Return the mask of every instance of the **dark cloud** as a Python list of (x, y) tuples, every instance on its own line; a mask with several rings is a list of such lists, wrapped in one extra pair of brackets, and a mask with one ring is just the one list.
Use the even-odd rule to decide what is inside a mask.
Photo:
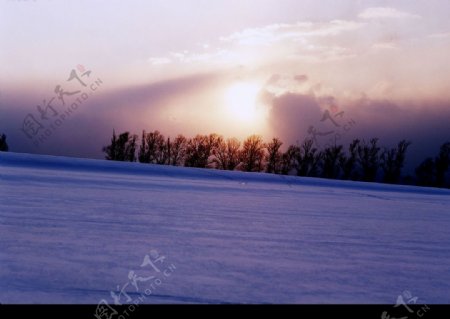
[[(401, 139), (406, 139), (412, 142), (408, 152), (408, 158), (405, 169), (410, 172), (427, 156), (435, 156), (441, 144), (450, 140), (450, 103), (437, 102), (433, 103), (405, 102), (401, 103), (387, 100), (376, 100), (364, 99), (339, 103), (333, 96), (318, 97), (313, 94), (308, 95), (288, 93), (277, 97), (266, 96), (266, 100), (271, 104), (269, 122), (273, 133), (289, 144), (312, 137), (307, 130), (312, 126), (319, 132), (326, 133), (332, 131), (341, 134), (337, 139), (337, 143), (347, 145), (355, 138), (368, 140), (373, 137), (379, 138), (381, 146), (394, 147)], [(330, 114), (338, 114), (333, 120), (341, 127), (337, 127), (329, 118), (322, 121), (326, 109), (330, 110)], [(323, 146), (333, 134), (318, 138), (318, 144)], [(343, 130), (345, 124), (351, 122), (355, 124), (347, 127), (347, 131)]]
[[(107, 84), (96, 92), (60, 127), (42, 144), (38, 148), (29, 141), (21, 130), (24, 117), (31, 112), (36, 113), (36, 106), (43, 98), (34, 93), (12, 92), (3, 90), (0, 99), (0, 133), (7, 133), (11, 151), (81, 157), (104, 158), (100, 148), (109, 141), (113, 127), (118, 133), (127, 130), (139, 134), (142, 129), (159, 129), (170, 135), (178, 133), (190, 134), (199, 129), (198, 124), (190, 129), (178, 125), (185, 125), (177, 122), (171, 132), (170, 119), (162, 121), (160, 115), (174, 101), (183, 105), (184, 97), (206, 94), (218, 87), (221, 81), (217, 75), (208, 74), (193, 76), (144, 85), (130, 87), (107, 91)], [(426, 156), (435, 156), (441, 144), (450, 140), (450, 102), (399, 102), (388, 100), (372, 100), (367, 98), (343, 101), (331, 95), (324, 96), (312, 93), (287, 93), (280, 96), (264, 91), (263, 98), (266, 104), (270, 105), (269, 126), (272, 134), (281, 138), (288, 145), (309, 137), (308, 130), (311, 126), (322, 133), (337, 129), (329, 118), (322, 121), (325, 109), (338, 116), (334, 120), (342, 125), (350, 121), (354, 122), (350, 129), (340, 136), (336, 142), (347, 146), (354, 138), (367, 139), (378, 137), (382, 145), (392, 147), (402, 139), (411, 140), (412, 144), (408, 152), (407, 168), (411, 172)], [(272, 80), (277, 81), (280, 77), (275, 75)]]
[(316, 122), (321, 115), (321, 109), (317, 99), (312, 95), (308, 95), (289, 93), (283, 95), (279, 97), (273, 97), (267, 92), (265, 98), (271, 106), (269, 117), (269, 120), (274, 134), (281, 138), (288, 143), (293, 143), (304, 138), (302, 133), (306, 132), (305, 128), (308, 128), (311, 124)]
[(308, 81), (308, 76), (303, 74), (299, 75), (294, 76), (294, 80), (295, 80), (300, 83), (303, 83)]

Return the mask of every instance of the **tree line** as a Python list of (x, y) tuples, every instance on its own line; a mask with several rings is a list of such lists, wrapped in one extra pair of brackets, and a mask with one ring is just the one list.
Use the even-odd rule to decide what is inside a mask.
[(117, 136), (114, 130), (110, 144), (102, 148), (107, 160), (125, 161), (178, 166), (205, 168), (212, 168), (224, 170), (238, 170), (250, 172), (262, 172), (278, 174), (372, 182), (377, 181), (393, 184), (403, 183), (439, 187), (450, 187), (449, 183), (446, 177), (450, 163), (450, 142), (444, 143), (440, 148), (439, 154), (434, 158), (427, 158), (415, 170), (415, 177), (410, 176), (404, 177), (401, 173), (406, 157), (407, 149), (412, 143), (403, 139), (393, 148), (380, 147), (378, 138), (373, 138), (368, 141), (357, 139), (353, 140), (347, 148), (342, 145), (334, 145), (319, 149), (314, 146), (313, 140), (307, 139), (302, 143), (288, 146), (285, 152), (281, 150), (283, 143), (279, 138), (274, 138), (266, 144), (260, 135), (251, 135), (242, 142), (235, 138), (226, 139), (222, 136), (214, 133), (207, 135), (198, 134), (194, 137), (188, 138), (180, 134), (172, 140), (156, 130), (152, 132), (143, 131), (138, 145), (139, 136), (127, 132), (122, 133)]
[(9, 149), (8, 145), (6, 141), (6, 135), (4, 134), (0, 134), (0, 151), (7, 152)]

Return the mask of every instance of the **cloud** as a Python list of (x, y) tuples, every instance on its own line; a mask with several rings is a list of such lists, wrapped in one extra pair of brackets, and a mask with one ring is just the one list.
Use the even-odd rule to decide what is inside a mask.
[[(82, 157), (102, 158), (101, 147), (109, 141), (112, 130), (116, 128), (116, 132), (127, 130), (139, 134), (142, 129), (152, 130), (159, 129), (166, 132), (173, 129), (173, 134), (183, 132), (180, 128), (174, 128), (168, 116), (164, 116), (162, 112), (167, 112), (174, 100), (183, 102), (186, 96), (194, 95), (214, 87), (218, 78), (218, 74), (198, 74), (152, 83), (119, 88), (112, 91), (103, 91), (99, 89), (60, 126), (53, 133), (47, 140), (38, 147), (34, 146), (21, 130), (24, 117), (31, 112), (36, 112), (36, 98), (25, 94), (21, 90), (2, 95), (0, 107), (1, 114), (0, 121), (0, 130), (7, 135), (11, 151)], [(62, 114), (64, 109), (56, 109)]]
[(353, 49), (340, 46), (332, 45), (310, 45), (304, 47), (298, 48), (296, 52), (291, 55), (291, 56), (299, 59), (305, 62), (313, 63), (317, 63), (333, 61), (357, 57), (357, 55)]
[[(436, 155), (439, 148), (450, 136), (450, 128), (447, 123), (450, 116), (450, 101), (445, 102), (419, 101), (399, 102), (391, 100), (375, 100), (364, 98), (343, 101), (328, 95), (321, 96), (314, 93), (299, 94), (289, 92), (276, 96), (267, 91), (265, 99), (270, 106), (269, 123), (273, 135), (280, 137), (285, 143), (285, 147), (290, 144), (301, 142), (306, 138), (313, 138), (308, 129), (313, 126), (318, 133), (327, 133), (331, 131), (341, 134), (336, 143), (346, 146), (355, 138), (368, 140), (373, 137), (379, 138), (382, 146), (391, 147), (404, 138), (413, 142), (408, 152), (406, 170), (412, 173), (414, 168), (426, 157)], [(344, 113), (334, 118), (337, 124), (342, 125), (338, 128), (329, 120), (321, 121), (325, 110), (329, 110), (333, 114)], [(317, 136), (319, 145), (323, 146), (333, 134), (323, 136)], [(343, 131), (343, 126), (351, 121), (355, 121), (348, 131)]]
[(223, 49), (216, 49), (209, 52), (191, 52), (187, 50), (176, 52), (172, 52), (167, 55), (169, 56), (151, 57), (147, 60), (152, 66), (166, 65), (175, 63), (180, 64), (198, 64), (209, 63), (217, 65), (227, 64), (232, 63), (238, 60), (236, 53), (229, 50)]
[[(327, 44), (328, 39), (362, 28), (365, 24), (360, 22), (345, 20), (334, 20), (326, 22), (300, 22), (288, 24), (274, 24), (253, 28), (247, 28), (219, 38), (216, 46), (211, 45), (203, 46), (200, 51), (191, 51), (187, 50), (171, 52), (164, 56), (148, 58), (149, 63), (155, 66), (175, 63), (180, 64), (196, 64), (216, 66), (239, 64), (255, 64), (266, 59), (279, 59), (287, 56), (313, 62), (327, 61), (354, 56), (349, 49), (335, 44)], [(264, 52), (260, 52), (262, 47), (266, 48)]]
[(354, 30), (361, 28), (364, 24), (359, 22), (342, 20), (331, 20), (333, 21), (320, 23), (306, 22), (299, 22), (292, 24), (273, 24), (258, 28), (250, 28), (219, 38), (224, 42), (230, 42), (245, 45), (270, 45), (274, 43), (289, 40), (298, 42), (305, 38), (314, 37), (318, 37), (335, 36), (343, 32)]
[(282, 77), (278, 74), (273, 74), (266, 83), (268, 85), (276, 85), (281, 78)]
[(372, 48), (378, 50), (386, 50), (399, 49), (399, 46), (396, 44), (392, 42), (379, 42), (372, 45)]
[(364, 19), (382, 19), (386, 18), (393, 19), (402, 19), (406, 18), (417, 19), (421, 18), (421, 16), (398, 10), (394, 8), (388, 7), (372, 7), (366, 9), (358, 15), (359, 18)]
[(443, 32), (441, 33), (435, 33), (428, 35), (428, 37), (438, 39), (450, 38), (450, 32)]
[(281, 138), (287, 143), (293, 143), (304, 138), (303, 129), (310, 126), (321, 115), (321, 109), (318, 101), (314, 95), (301, 94), (297, 93), (287, 93), (280, 96), (274, 96), (267, 92), (266, 93), (266, 100), (270, 105), (270, 110), (269, 119), (273, 134)]
[(295, 80), (300, 83), (304, 83), (304, 82), (308, 81), (308, 76), (304, 74), (300, 74), (302, 75), (296, 75), (294, 76), (294, 80)]
[(148, 59), (149, 63), (151, 63), (153, 65), (163, 65), (172, 63), (171, 59), (166, 57), (152, 57)]
[(316, 84), (311, 82), (307, 74), (290, 75), (284, 74), (272, 74), (269, 78), (265, 83), (263, 89), (267, 94), (271, 94), (274, 97), (282, 96), (288, 92), (293, 93), (300, 94), (311, 91)]
[[(108, 142), (113, 128), (118, 132), (127, 130), (139, 134), (142, 129), (152, 130), (157, 128), (166, 134), (173, 136), (179, 132), (188, 135), (217, 131), (222, 122), (207, 121), (201, 117), (214, 110), (210, 107), (216, 100), (201, 104), (194, 103), (190, 100), (192, 96), (203, 96), (223, 84), (222, 74), (199, 74), (190, 76), (143, 85), (127, 87), (108, 92), (99, 92), (94, 96), (41, 146), (37, 149), (26, 139), (20, 128), (24, 116), (35, 107), (35, 98), (16, 92), (2, 94), (0, 128), (7, 136), (12, 151), (72, 156), (102, 158), (101, 146)], [(309, 137), (308, 129), (312, 126), (321, 132), (327, 132), (336, 129), (331, 121), (321, 121), (325, 110), (329, 110), (335, 114), (344, 111), (343, 117), (336, 117), (336, 122), (353, 120), (356, 124), (336, 142), (346, 145), (355, 138), (368, 139), (372, 137), (380, 137), (380, 145), (392, 147), (401, 139), (407, 139), (413, 142), (408, 152), (407, 170), (414, 169), (426, 156), (434, 156), (446, 137), (450, 136), (448, 121), (450, 117), (450, 100), (442, 102), (420, 100), (401, 102), (391, 99), (349, 98), (339, 97), (321, 89), (315, 90), (311, 89), (316, 85), (314, 78), (304, 73), (294, 76), (273, 74), (266, 83), (263, 99), (269, 110), (267, 121), (269, 135), (278, 136), (288, 145)], [(378, 89), (384, 92), (391, 90), (390, 82), (379, 82)], [(175, 107), (181, 108), (182, 112), (173, 123), (171, 110)], [(290, 91), (285, 88), (290, 85), (298, 91)], [(276, 92), (268, 88), (279, 88)]]

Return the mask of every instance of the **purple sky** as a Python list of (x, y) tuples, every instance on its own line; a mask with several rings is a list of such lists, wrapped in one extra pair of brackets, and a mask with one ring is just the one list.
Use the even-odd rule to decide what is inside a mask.
[[(339, 132), (338, 141), (346, 144), (354, 138), (379, 137), (382, 145), (392, 146), (401, 139), (411, 139), (408, 166), (413, 167), (425, 157), (436, 154), (440, 144), (450, 139), (450, 65), (447, 60), (450, 55), (450, 1), (305, 1), (283, 0), (212, 1), (198, 0), (176, 1), (72, 1), (63, 2), (38, 0), (34, 1), (0, 1), (0, 131), (7, 134), (11, 151), (102, 158), (101, 147), (107, 143), (113, 129), (137, 133), (157, 129), (168, 135), (218, 132), (226, 136), (242, 138), (253, 133), (262, 134), (266, 140), (276, 135), (289, 144), (310, 137), (307, 130), (312, 127), (318, 132), (335, 132), (320, 139), (319, 144)], [(320, 121), (327, 109), (335, 121)], [(63, 91), (64, 106), (55, 89), (58, 84)], [(69, 80), (72, 69), (79, 78)], [(47, 137), (36, 142), (47, 130)]]

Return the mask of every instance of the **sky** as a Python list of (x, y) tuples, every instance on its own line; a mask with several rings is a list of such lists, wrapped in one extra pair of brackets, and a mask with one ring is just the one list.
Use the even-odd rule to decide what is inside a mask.
[(411, 141), (407, 166), (414, 167), (427, 156), (435, 156), (441, 144), (450, 139), (450, 36), (450, 1), (383, 1), (217, 0), (111, 1), (1, 0), (0, 8), (0, 133), (6, 133), (11, 151), (80, 157), (103, 158), (101, 148), (108, 143), (113, 131), (130, 131), (139, 135), (143, 131), (160, 130), (163, 134), (173, 136), (181, 133), (188, 136), (213, 132), (242, 139), (251, 134), (260, 134), (267, 140), (276, 136), (285, 141), (285, 146), (312, 137), (319, 148), (334, 142), (346, 145), (353, 139), (381, 138), (379, 143), (390, 148), (403, 138)]

